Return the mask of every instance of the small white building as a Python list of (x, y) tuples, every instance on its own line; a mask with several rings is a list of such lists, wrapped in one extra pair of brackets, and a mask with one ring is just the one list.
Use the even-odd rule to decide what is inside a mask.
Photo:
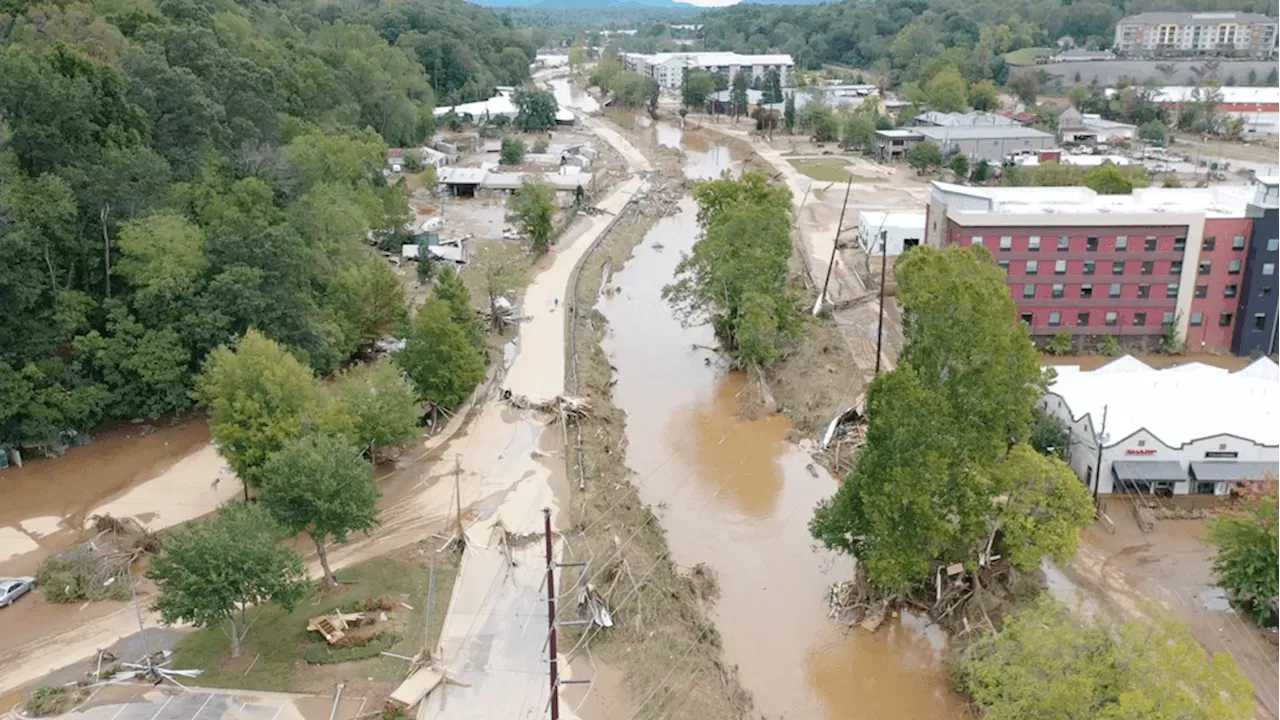
[(1127, 355), (1091, 372), (1076, 366), (1053, 366), (1057, 376), (1039, 405), (1046, 412), (1064, 421), (1071, 433), (1066, 459), (1079, 478), (1093, 490), (1096, 477), (1098, 494), (1118, 493), (1141, 494), (1166, 491), (1175, 494), (1226, 495), (1234, 482), (1276, 478), (1280, 460), (1280, 366), (1263, 357), (1237, 373), (1195, 362), (1159, 371)]
[(926, 217), (924, 212), (902, 211), (887, 212), (877, 211), (862, 211), (859, 216), (858, 241), (868, 256), (877, 257), (883, 254), (893, 257), (900, 255), (906, 250), (921, 244), (925, 235)]
[(627, 69), (652, 79), (664, 90), (675, 90), (682, 87), (684, 75), (687, 70), (698, 69), (714, 74), (724, 71), (731, 81), (739, 72), (747, 73), (751, 80), (763, 80), (769, 71), (778, 72), (783, 87), (793, 85), (794, 60), (790, 54), (775, 54), (745, 55), (732, 52), (686, 52), (682, 53), (622, 53), (621, 58)]

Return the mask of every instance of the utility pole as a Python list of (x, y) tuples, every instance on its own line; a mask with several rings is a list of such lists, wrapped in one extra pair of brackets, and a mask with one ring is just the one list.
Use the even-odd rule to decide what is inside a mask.
[(546, 563), (546, 575), (549, 639), (550, 697), (550, 720), (559, 720), (558, 685), (559, 687), (558, 672), (556, 620), (556, 595), (554, 583), (554, 564), (551, 533), (551, 512), (549, 507), (543, 509)]
[(1101, 474), (1102, 472), (1102, 457), (1103, 445), (1105, 441), (1108, 409), (1108, 405), (1104, 405), (1104, 410), (1100, 432), (1096, 435), (1097, 447), (1096, 465), (1094, 473), (1093, 501), (1096, 509), (1098, 502), (1098, 498)]
[(463, 529), (461, 515), (460, 477), (460, 458), (455, 454), (455, 468), (454, 472), (455, 484), (456, 516), (456, 528), (460, 541), (462, 537)]
[(880, 237), (882, 266), (881, 271), (879, 301), (879, 316), (877, 332), (877, 345), (875, 375), (879, 375), (881, 363), (883, 328), (883, 322), (887, 258), (887, 231), (881, 230)]
[(826, 294), (836, 255), (840, 235), (842, 231), (844, 217), (851, 188), (852, 178), (851, 174), (846, 187), (846, 193), (838, 223), (837, 232), (833, 239), (833, 246), (830, 257), (828, 269), (826, 273), (821, 291), (816, 301), (812, 314), (816, 316), (820, 313)]

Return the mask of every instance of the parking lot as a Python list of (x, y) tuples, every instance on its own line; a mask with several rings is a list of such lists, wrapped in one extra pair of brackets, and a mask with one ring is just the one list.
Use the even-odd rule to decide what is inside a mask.
[[(274, 693), (253, 693), (192, 688), (188, 691), (167, 685), (162, 688), (128, 685), (104, 686), (94, 694), (84, 706), (63, 716), (74, 720), (327, 720), (333, 708), (333, 697)], [(366, 711), (367, 698), (344, 696), (339, 703), (333, 720), (351, 720)]]

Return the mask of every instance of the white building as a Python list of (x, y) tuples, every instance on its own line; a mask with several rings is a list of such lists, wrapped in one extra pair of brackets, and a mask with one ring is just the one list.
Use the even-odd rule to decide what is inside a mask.
[(1150, 12), (1124, 18), (1116, 23), (1113, 48), (1120, 54), (1132, 57), (1266, 57), (1274, 55), (1277, 47), (1277, 19), (1260, 14), (1237, 12)]
[(515, 88), (511, 87), (500, 86), (495, 89), (495, 96), (485, 100), (451, 106), (437, 107), (433, 110), (434, 117), (440, 118), (452, 113), (463, 119), (476, 120), (488, 119), (499, 115), (513, 118), (519, 113), (513, 99)]
[(868, 256), (880, 256), (882, 252), (886, 255), (896, 257), (906, 250), (922, 244), (925, 234), (926, 216), (924, 212), (897, 211), (893, 212), (871, 211), (862, 211), (859, 215), (858, 241)]
[(1264, 357), (1236, 373), (1195, 362), (1159, 371), (1128, 355), (1090, 372), (1075, 366), (1054, 366), (1057, 376), (1039, 406), (1068, 425), (1071, 438), (1066, 455), (1071, 468), (1093, 490), (1095, 476), (1099, 478), (1098, 493), (1146, 493), (1165, 490), (1175, 494), (1225, 495), (1233, 482), (1277, 477), (1280, 440), (1280, 367)]
[(1129, 141), (1136, 138), (1138, 129), (1135, 125), (1103, 119), (1100, 115), (1088, 113), (1082, 114), (1072, 107), (1059, 116), (1059, 131), (1063, 143), (1104, 143), (1118, 141)]
[(621, 58), (626, 68), (652, 79), (664, 90), (674, 90), (682, 87), (685, 70), (698, 69), (712, 73), (726, 72), (731, 80), (740, 72), (749, 73), (749, 80), (763, 80), (770, 70), (778, 72), (783, 86), (790, 86), (793, 81), (794, 61), (790, 55), (784, 54), (743, 55), (730, 52), (692, 52), (688, 53), (658, 53), (654, 54), (622, 53)]

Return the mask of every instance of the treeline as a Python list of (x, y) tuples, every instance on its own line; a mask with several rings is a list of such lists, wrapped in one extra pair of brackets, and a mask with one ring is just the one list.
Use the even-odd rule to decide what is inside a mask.
[(487, 94), (489, 86), (525, 79), (533, 47), (491, 12), (453, 0), (419, 0), (360, 9), (359, 5), (300, 3), (237, 5), (196, 1), (44, 5), (8, 0), (0, 3), (0, 297), (0, 445), (56, 446), (110, 418), (153, 417), (191, 407), (192, 378), (209, 352), (254, 328), (285, 346), (314, 370), (328, 373), (401, 321), (405, 302), (398, 278), (365, 246), (367, 236), (400, 229), (409, 217), (404, 190), (386, 183), (382, 174), (388, 146), (417, 146), (432, 132), (435, 98), (463, 99)]

